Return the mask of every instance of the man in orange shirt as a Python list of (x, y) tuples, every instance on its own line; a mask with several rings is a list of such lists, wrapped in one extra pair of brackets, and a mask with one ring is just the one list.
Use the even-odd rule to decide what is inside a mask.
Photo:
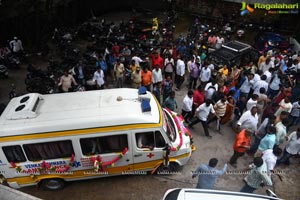
[(147, 69), (149, 68), (145, 67), (144, 66), (142, 73), (141, 71), (141, 75), (142, 83), (141, 81), (142, 86), (146, 87), (149, 92), (151, 90), (152, 76), (152, 72)]
[(252, 133), (253, 135), (253, 130), (251, 129), (244, 129), (240, 131), (241, 132), (237, 134), (235, 142), (233, 146), (234, 153), (232, 157), (230, 159), (229, 164), (236, 168), (236, 163), (238, 158), (244, 155), (246, 151), (250, 149), (251, 135)]

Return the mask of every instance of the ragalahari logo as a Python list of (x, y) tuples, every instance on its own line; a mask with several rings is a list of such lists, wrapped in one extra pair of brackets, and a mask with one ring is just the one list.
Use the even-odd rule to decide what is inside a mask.
[(249, 13), (250, 13), (254, 12), (254, 8), (250, 7), (250, 5), (245, 2), (242, 2), (242, 8), (239, 10), (241, 10), (240, 15), (243, 16)]

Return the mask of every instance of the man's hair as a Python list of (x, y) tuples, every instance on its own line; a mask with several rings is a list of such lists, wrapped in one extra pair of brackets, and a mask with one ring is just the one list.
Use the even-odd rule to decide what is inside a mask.
[(289, 115), (289, 112), (285, 111), (283, 111), (279, 114), (282, 115)]
[(275, 134), (276, 132), (276, 127), (275, 126), (269, 125), (267, 128), (268, 133), (271, 134)]
[(218, 161), (216, 158), (211, 158), (209, 161), (209, 166), (211, 167), (215, 167), (217, 165)]
[(273, 154), (278, 157), (279, 156), (281, 155), (282, 151), (282, 149), (278, 147), (277, 147), (273, 149)]
[(282, 120), (282, 124), (286, 126), (288, 126), (290, 123), (290, 119), (289, 118), (285, 118)]
[(257, 167), (258, 167), (262, 166), (264, 161), (263, 160), (261, 157), (255, 157), (253, 161), (254, 165)]
[(191, 90), (189, 90), (188, 93), (188, 95), (193, 95), (193, 91)]

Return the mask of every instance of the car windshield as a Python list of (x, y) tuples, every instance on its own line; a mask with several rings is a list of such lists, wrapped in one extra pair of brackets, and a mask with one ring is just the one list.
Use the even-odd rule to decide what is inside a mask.
[(171, 141), (174, 142), (176, 139), (176, 130), (174, 122), (170, 114), (165, 110), (163, 112), (163, 128), (166, 133)]

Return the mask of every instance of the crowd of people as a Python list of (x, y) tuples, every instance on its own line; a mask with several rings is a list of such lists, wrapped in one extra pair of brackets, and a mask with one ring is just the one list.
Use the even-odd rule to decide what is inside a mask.
[[(187, 126), (194, 130), (194, 125), (200, 122), (203, 128), (204, 134), (207, 138), (212, 138), (209, 132), (209, 124), (216, 123), (217, 131), (223, 134), (222, 126), (229, 123), (237, 134), (233, 146), (233, 156), (228, 159), (231, 166), (237, 169), (237, 161), (246, 154), (254, 157), (253, 164), (250, 169), (251, 173), (245, 179), (245, 185), (240, 191), (245, 192), (251, 192), (263, 185), (273, 185), (270, 177), (275, 171), (275, 166), (283, 164), (289, 165), (289, 159), (300, 154), (300, 52), (284, 51), (275, 49), (264, 52), (257, 60), (252, 60), (248, 63), (243, 63), (230, 66), (225, 63), (221, 66), (215, 66), (211, 60), (207, 59), (196, 45), (192, 48), (182, 39), (177, 43), (159, 48), (149, 52), (148, 57), (143, 57), (138, 53), (134, 52), (126, 45), (115, 43), (111, 49), (106, 49), (104, 55), (96, 54), (95, 71), (91, 82), (95, 89), (103, 89), (113, 87), (119, 88), (126, 87), (137, 88), (143, 86), (154, 95), (162, 107), (181, 113)], [(206, 171), (212, 171), (218, 162), (214, 157), (207, 165), (198, 167), (193, 177), (199, 176), (198, 188), (212, 189), (217, 176), (222, 174), (226, 171), (227, 165), (213, 175), (201, 174)], [(57, 84), (62, 87), (62, 92), (69, 92), (73, 85), (85, 85), (87, 82), (83, 62), (76, 64), (74, 77), (66, 71)], [(213, 39), (213, 35), (207, 38), (209, 46), (215, 47), (224, 42), (221, 37)], [(176, 95), (177, 91), (182, 91), (184, 87), (189, 89), (182, 102), (178, 102)], [(289, 133), (290, 129), (294, 131), (297, 126), (296, 131)], [(262, 172), (268, 171), (267, 175)]]

